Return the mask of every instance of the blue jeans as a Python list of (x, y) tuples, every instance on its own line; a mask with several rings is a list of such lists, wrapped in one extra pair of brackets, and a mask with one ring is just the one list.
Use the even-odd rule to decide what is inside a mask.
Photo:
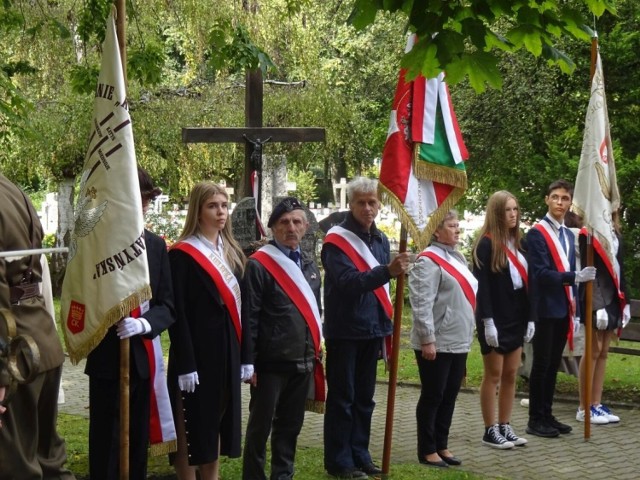
[(324, 421), (324, 464), (328, 472), (367, 465), (372, 462), (369, 447), (372, 414), (375, 406), (374, 399), (377, 363), (381, 347), (381, 338), (361, 340), (326, 339), (326, 377), (328, 389)]

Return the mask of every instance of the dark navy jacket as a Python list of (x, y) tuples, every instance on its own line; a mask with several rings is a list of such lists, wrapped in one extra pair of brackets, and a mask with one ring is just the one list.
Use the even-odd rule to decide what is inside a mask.
[(573, 289), (574, 297), (576, 301), (576, 317), (580, 316), (575, 280), (576, 260), (574, 235), (569, 229), (565, 229), (569, 249), (568, 256), (570, 272), (561, 272), (557, 269), (542, 233), (535, 228), (531, 228), (527, 235), (529, 289), (533, 321), (542, 318), (566, 318), (569, 313), (569, 305), (564, 287), (569, 286)]
[(392, 324), (373, 292), (377, 288), (389, 282), (391, 277), (387, 265), (390, 261), (390, 248), (388, 238), (373, 224), (368, 232), (364, 232), (350, 212), (340, 226), (358, 235), (368, 246), (380, 265), (366, 272), (360, 272), (344, 252), (332, 244), (323, 244), (321, 257), (325, 272), (324, 283), (324, 306), (325, 310), (324, 335), (326, 339), (369, 339), (388, 336), (392, 333)]

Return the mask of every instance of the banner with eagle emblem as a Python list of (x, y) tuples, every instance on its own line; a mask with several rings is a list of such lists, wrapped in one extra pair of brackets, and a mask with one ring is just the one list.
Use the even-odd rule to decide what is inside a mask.
[(144, 224), (131, 121), (127, 103), (125, 83), (113, 16), (109, 16), (103, 50), (101, 68), (95, 93), (92, 126), (74, 216), (75, 223), (70, 244), (67, 268), (62, 289), (61, 312), (67, 350), (73, 364), (87, 356), (103, 338), (110, 327), (151, 297), (144, 231)]

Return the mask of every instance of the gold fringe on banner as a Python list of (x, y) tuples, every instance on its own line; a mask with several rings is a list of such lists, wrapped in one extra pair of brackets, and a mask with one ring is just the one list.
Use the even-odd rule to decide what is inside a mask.
[(177, 451), (177, 439), (150, 445), (149, 452), (151, 456), (155, 457), (172, 453)]
[(420, 158), (419, 153), (419, 147), (414, 148), (413, 165), (415, 177), (421, 180), (428, 180), (457, 187), (467, 190), (467, 179), (466, 170), (459, 170), (451, 167), (435, 164)]
[(324, 414), (325, 412), (325, 402), (310, 399), (306, 399), (305, 404), (305, 411), (307, 411), (315, 413)]
[(452, 209), (465, 192), (465, 188), (454, 188), (446, 199), (429, 217), (426, 227), (420, 230), (413, 219), (407, 212), (403, 204), (394, 193), (385, 186), (379, 183), (379, 194), (381, 202), (390, 207), (398, 217), (400, 221), (407, 229), (409, 235), (416, 244), (420, 251), (427, 247), (438, 225), (445, 217), (447, 212)]
[[(144, 301), (151, 300), (152, 296), (150, 285), (146, 285), (136, 292), (135, 292), (107, 311), (102, 320), (99, 326), (91, 337), (83, 344), (74, 350), (70, 346), (67, 336), (65, 334), (65, 344), (72, 364), (76, 365), (92, 351), (102, 340), (105, 336), (109, 328), (131, 312), (140, 306)], [(61, 320), (66, 322), (66, 319)]]

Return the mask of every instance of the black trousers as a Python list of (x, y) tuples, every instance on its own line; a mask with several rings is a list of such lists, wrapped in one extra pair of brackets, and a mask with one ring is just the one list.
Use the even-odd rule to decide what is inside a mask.
[(425, 360), (420, 351), (415, 351), (421, 382), (421, 394), (416, 408), (417, 430), (417, 452), (420, 459), (439, 450), (444, 450), (448, 448), (448, 437), (457, 397), (465, 371), (466, 365), (467, 353), (447, 353), (437, 352), (435, 360)]
[(372, 462), (369, 447), (372, 414), (375, 406), (374, 399), (377, 363), (382, 345), (382, 338), (360, 340), (326, 339), (326, 365), (327, 395), (324, 422), (324, 467), (330, 471), (367, 465)]
[[(119, 401), (119, 380), (106, 379), (90, 376), (89, 382), (90, 408), (89, 441), (89, 471), (91, 480), (116, 480), (120, 479), (119, 470)], [(150, 379), (143, 380), (132, 374), (130, 382), (129, 473), (129, 479), (145, 479), (147, 471), (147, 457), (149, 438), (150, 392)]]
[(271, 433), (271, 480), (291, 480), (294, 475), (294, 462), (298, 436), (303, 425), (306, 400), (312, 373), (279, 373), (262, 371), (257, 374), (257, 386), (251, 388), (250, 410), (245, 439), (243, 458), (243, 480), (265, 480), (266, 442)]
[(552, 407), (558, 369), (562, 358), (562, 353), (566, 343), (569, 324), (569, 319), (565, 317), (552, 319), (542, 318), (537, 320), (535, 334), (532, 341), (533, 353), (533, 361), (529, 381), (530, 385), (529, 404), (529, 422), (544, 422), (552, 416)]

